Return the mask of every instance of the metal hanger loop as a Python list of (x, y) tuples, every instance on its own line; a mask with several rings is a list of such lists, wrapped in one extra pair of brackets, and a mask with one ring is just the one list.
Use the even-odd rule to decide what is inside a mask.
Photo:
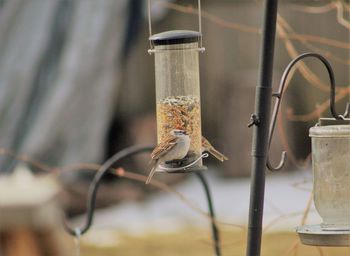
[[(289, 63), (282, 76), (280, 83), (278, 92), (273, 94), (272, 96), (276, 97), (276, 100), (271, 121), (270, 128), (268, 144), (268, 151), (270, 148), (272, 139), (276, 124), (276, 122), (280, 107), (287, 79), (290, 72), (296, 63), (297, 64), (300, 60), (309, 57), (313, 57), (319, 59), (325, 66), (328, 72), (330, 81), (330, 109), (332, 116), (336, 119), (344, 120), (350, 113), (350, 103), (348, 103), (345, 111), (343, 115), (338, 114), (335, 108), (335, 95), (336, 91), (335, 86), (335, 78), (333, 70), (329, 62), (321, 55), (317, 53), (309, 52), (311, 53), (305, 53), (300, 55), (294, 59)], [(287, 156), (285, 151), (283, 150), (280, 162), (277, 167), (273, 167), (270, 161), (268, 155), (266, 166), (271, 171), (277, 171), (281, 169), (284, 165)]]
[(185, 166), (173, 168), (166, 167), (161, 165), (159, 165), (158, 170), (161, 172), (169, 172), (169, 173), (182, 171), (184, 172), (192, 167), (198, 162), (202, 159), (206, 158), (210, 155), (207, 153), (203, 153), (202, 155), (197, 158), (197, 159)]
[[(201, 36), (200, 35), (200, 40), (199, 45), (200, 43), (199, 49), (204, 49), (203, 46), (203, 39), (202, 28), (202, 24), (201, 5), (201, 0), (198, 0), (197, 4), (198, 8), (198, 29)], [(152, 19), (151, 14), (152, 16), (151, 9), (151, 4), (152, 0), (148, 0), (147, 6), (148, 18), (149, 36), (150, 38), (152, 35)], [(151, 41), (150, 42), (150, 50), (148, 51), (153, 51), (154, 49), (154, 47)], [(199, 50), (202, 52), (205, 50)]]

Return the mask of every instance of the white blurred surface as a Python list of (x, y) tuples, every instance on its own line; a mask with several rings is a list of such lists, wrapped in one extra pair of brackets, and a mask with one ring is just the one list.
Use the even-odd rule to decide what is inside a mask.
[[(193, 210), (173, 194), (161, 191), (143, 202), (125, 202), (116, 206), (96, 211), (93, 229), (114, 229), (132, 235), (141, 235), (148, 232), (172, 232), (188, 227), (209, 227), (209, 219), (203, 215)], [(266, 184), (264, 226), (275, 223), (267, 229), (273, 231), (283, 230), (293, 232), (295, 227), (300, 225), (303, 213), (309, 200), (312, 186), (312, 176), (310, 171), (297, 171), (290, 173), (276, 173), (267, 175)], [(207, 172), (206, 174), (212, 193), (216, 213), (218, 221), (246, 226), (248, 221), (249, 195), (250, 180), (246, 178), (225, 178), (219, 177), (213, 172)], [(193, 204), (206, 211), (207, 207), (204, 191), (196, 177), (190, 174), (188, 179), (174, 188), (188, 199)], [(312, 207), (307, 219), (307, 224), (315, 224), (321, 222), (312, 202)], [(84, 222), (85, 215), (74, 220), (76, 224)], [(293, 216), (281, 216), (290, 214)], [(224, 228), (225, 224), (219, 227)]]

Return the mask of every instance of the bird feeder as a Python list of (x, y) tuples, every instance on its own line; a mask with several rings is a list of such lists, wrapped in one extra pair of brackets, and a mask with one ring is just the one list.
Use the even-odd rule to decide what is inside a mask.
[[(312, 140), (312, 153), (313, 183), (314, 201), (316, 209), (323, 221), (320, 225), (302, 226), (297, 229), (303, 243), (310, 245), (331, 246), (350, 246), (350, 119), (341, 121), (344, 124), (330, 124), (329, 121), (324, 119), (317, 125), (311, 128), (309, 133)], [(327, 126), (322, 124), (327, 122)]]
[[(271, 121), (270, 128), (269, 137), (267, 141), (269, 148), (274, 131), (275, 126), (288, 76), (295, 65), (300, 61), (308, 57), (316, 58), (324, 64), (327, 70), (330, 81), (330, 112), (334, 118), (321, 118), (317, 124), (310, 129), (310, 136), (312, 139), (312, 161), (314, 181), (313, 184), (313, 192), (316, 209), (323, 220), (323, 224), (313, 225), (305, 225), (297, 228), (296, 230), (300, 237), (302, 243), (307, 245), (322, 246), (350, 246), (350, 117), (350, 103), (347, 103), (345, 113), (340, 116), (335, 108), (335, 79), (333, 70), (329, 62), (321, 55), (317, 53), (305, 53), (298, 56), (289, 63), (282, 76), (278, 92), (273, 94), (276, 98), (275, 105)], [(286, 159), (286, 152), (283, 151), (280, 163), (275, 168), (271, 163), (268, 155), (266, 163), (267, 168), (272, 171), (278, 171), (283, 167)], [(249, 125), (259, 125), (259, 119), (256, 115), (252, 115), (252, 121)], [(254, 241), (249, 245), (253, 247)]]
[[(199, 64), (199, 52), (204, 50), (201, 45), (201, 32), (186, 30), (178, 30), (168, 31), (152, 35), (150, 30), (150, 42), (151, 48), (148, 53), (154, 53), (155, 59), (156, 106), (157, 114), (157, 138), (158, 144), (164, 142), (169, 136), (171, 131), (178, 129), (186, 131), (190, 138), (190, 148), (185, 158), (163, 164), (160, 169), (167, 170), (179, 170), (190, 169), (187, 167), (202, 168), (202, 143), (200, 93)], [(150, 16), (150, 6), (149, 8), (149, 18)]]

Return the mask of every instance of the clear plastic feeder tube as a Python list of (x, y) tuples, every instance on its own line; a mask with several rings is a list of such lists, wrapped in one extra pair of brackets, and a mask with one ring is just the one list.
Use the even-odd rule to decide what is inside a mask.
[[(190, 137), (191, 143), (189, 151), (186, 157), (181, 161), (174, 164), (173, 162), (170, 167), (180, 167), (191, 163), (200, 157), (202, 152), (201, 145), (201, 119), (200, 96), (199, 65), (199, 47), (198, 42), (200, 38), (200, 33), (193, 31), (169, 31), (154, 35), (150, 38), (151, 42), (154, 46), (155, 64), (156, 99), (157, 109), (157, 127), (158, 143), (163, 142), (169, 135), (172, 130), (177, 129), (185, 130)], [(202, 166), (202, 161), (198, 161), (195, 167)]]
[(321, 227), (326, 230), (350, 230), (350, 125), (331, 125), (327, 126), (315, 126), (310, 129), (310, 136), (312, 139), (312, 153), (314, 182), (314, 200), (316, 208), (323, 221)]

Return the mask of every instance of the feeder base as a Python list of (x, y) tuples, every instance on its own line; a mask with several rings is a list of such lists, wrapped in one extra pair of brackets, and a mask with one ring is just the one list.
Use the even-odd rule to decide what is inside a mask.
[(350, 246), (350, 230), (323, 230), (320, 225), (306, 225), (295, 228), (297, 232), (302, 243), (306, 245), (317, 246), (343, 247), (346, 247)]

